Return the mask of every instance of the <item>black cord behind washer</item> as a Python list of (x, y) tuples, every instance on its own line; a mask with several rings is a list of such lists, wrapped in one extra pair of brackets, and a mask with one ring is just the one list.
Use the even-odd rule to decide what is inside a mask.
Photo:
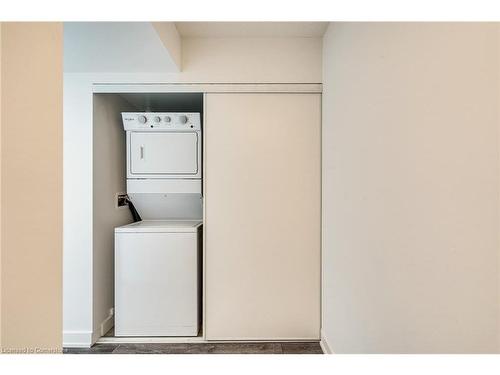
[(129, 197), (128, 196), (124, 199), (127, 204), (132, 215), (134, 222), (138, 222), (143, 220), (142, 219)]

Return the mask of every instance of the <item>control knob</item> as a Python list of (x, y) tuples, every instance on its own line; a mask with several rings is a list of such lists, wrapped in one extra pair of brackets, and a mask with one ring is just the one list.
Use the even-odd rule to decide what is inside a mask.
[(143, 115), (139, 115), (141, 116), (137, 116), (139, 117), (137, 118), (139, 123), (144, 124), (147, 122), (147, 117)]
[(179, 122), (182, 124), (186, 124), (188, 121), (188, 117), (186, 115), (183, 115), (179, 116)]

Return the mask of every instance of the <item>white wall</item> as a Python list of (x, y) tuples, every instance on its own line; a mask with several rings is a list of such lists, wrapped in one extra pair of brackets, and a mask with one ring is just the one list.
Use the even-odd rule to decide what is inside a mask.
[(443, 24), (337, 23), (330, 25), (324, 39), (323, 78), (323, 333), (331, 349), (338, 353), (489, 353), (498, 351), (499, 295), (498, 264), (499, 256), (499, 192), (498, 33), (496, 24)]
[[(91, 72), (137, 72), (141, 73), (154, 72), (163, 73), (173, 71), (178, 71), (178, 62), (180, 58), (180, 53), (175, 42), (179, 43), (179, 36), (174, 34), (173, 30), (169, 30), (169, 26), (175, 28), (174, 23), (162, 23), (156, 28), (149, 22), (66, 22), (64, 26), (64, 71), (76, 73)], [(170, 51), (166, 46), (172, 47)]]
[[(196, 38), (191, 42), (187, 41), (183, 50), (183, 71), (179, 73), (172, 68), (169, 73), (147, 72), (125, 72), (109, 73), (92, 71), (84, 73), (66, 72), (64, 78), (64, 273), (63, 317), (64, 321), (64, 346), (87, 346), (91, 344), (94, 324), (92, 301), (92, 215), (92, 84), (97, 83), (165, 83), (180, 82), (223, 83), (240, 82), (250, 83), (261, 82), (294, 83), (321, 82), (321, 54), (322, 47), (320, 38), (260, 38), (257, 40), (249, 38)], [(67, 55), (78, 53), (79, 45), (74, 43), (65, 43), (65, 62)]]
[[(2, 73), (1, 75), (2, 69), (2, 23), (0, 23), (0, 156), (2, 152), (1, 143), (2, 143), (1, 138), (2, 130), (2, 89), (1, 91), (2, 83)], [(2, 297), (2, 247), (1, 249), (2, 233), (1, 229), (2, 225), (1, 214), (0, 212), (0, 349), (2, 346), (2, 309), (1, 305)], [(1, 200), (2, 193), (1, 186), (0, 182), (0, 198)], [(2, 170), (0, 161), (0, 175), (1, 177)]]
[(63, 224), (63, 346), (81, 346), (90, 345), (92, 338), (92, 204), (92, 98), (91, 86), (86, 75), (72, 75), (64, 74), (63, 87)]
[(93, 227), (93, 256), (92, 260), (93, 268), (93, 334), (98, 337), (103, 334), (113, 325), (113, 316), (109, 310), (114, 307), (114, 228), (123, 225), (133, 222), (131, 214), (127, 206), (116, 208), (116, 194), (126, 192), (126, 135), (124, 131), (120, 112), (135, 111), (135, 107), (117, 95), (106, 95), (100, 94), (94, 96), (93, 105)]
[(232, 83), (321, 83), (321, 73), (322, 38), (293, 38), (182, 38), (183, 50), (182, 74), (178, 78), (183, 81), (199, 82)]
[(160, 39), (164, 45), (172, 60), (180, 72), (182, 61), (182, 48), (181, 37), (178, 31), (174, 22), (153, 22), (152, 25), (157, 33)]

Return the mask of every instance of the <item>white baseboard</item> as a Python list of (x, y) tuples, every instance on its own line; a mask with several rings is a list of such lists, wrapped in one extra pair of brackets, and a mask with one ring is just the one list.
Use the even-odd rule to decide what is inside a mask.
[(106, 333), (114, 326), (114, 315), (110, 315), (99, 325), (99, 329), (92, 331), (63, 331), (63, 348), (89, 348), (93, 345)]
[(92, 346), (114, 326), (114, 311), (115, 310), (111, 309), (108, 316), (99, 324), (99, 328), (93, 331), (92, 336)]
[(324, 333), (323, 329), (321, 329), (321, 337), (320, 344), (322, 351), (326, 354), (334, 354), (334, 353), (329, 344)]
[(63, 348), (90, 348), (95, 341), (93, 341), (93, 331), (63, 331)]
[(114, 325), (114, 315), (110, 315), (101, 323), (100, 328), (100, 336), (104, 336)]

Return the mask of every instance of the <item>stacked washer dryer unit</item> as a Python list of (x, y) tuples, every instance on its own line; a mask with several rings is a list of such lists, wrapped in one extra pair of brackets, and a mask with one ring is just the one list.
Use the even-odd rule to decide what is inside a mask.
[(202, 166), (201, 155), (202, 139), (200, 113), (146, 113), (121, 113), (126, 134), (127, 160), (127, 193), (143, 220), (115, 229), (115, 336), (195, 336), (199, 333), (200, 312), (200, 292), (202, 205)]

